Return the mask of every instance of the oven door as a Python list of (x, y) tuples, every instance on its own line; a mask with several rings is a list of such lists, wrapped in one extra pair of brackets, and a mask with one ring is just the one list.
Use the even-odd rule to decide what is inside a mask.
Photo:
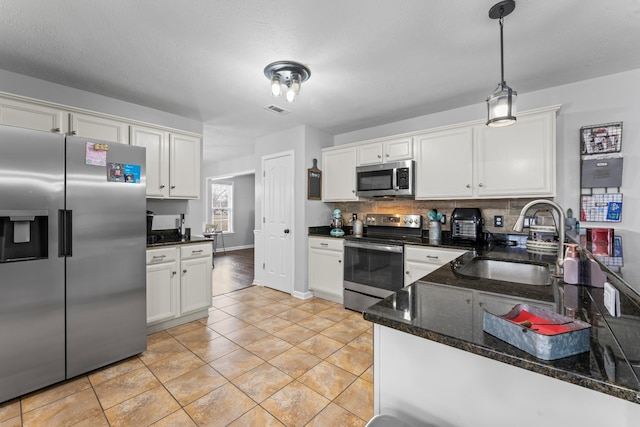
[(403, 287), (404, 278), (403, 273), (403, 245), (374, 243), (362, 241), (345, 241), (344, 264), (344, 288), (350, 290), (381, 298), (387, 297)]

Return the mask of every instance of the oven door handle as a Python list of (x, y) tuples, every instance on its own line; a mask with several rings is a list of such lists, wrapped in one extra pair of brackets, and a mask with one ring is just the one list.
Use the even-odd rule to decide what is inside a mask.
[(376, 243), (361, 242), (345, 241), (344, 244), (345, 247), (349, 247), (358, 248), (388, 252), (399, 253), (403, 253), (403, 245), (388, 245)]

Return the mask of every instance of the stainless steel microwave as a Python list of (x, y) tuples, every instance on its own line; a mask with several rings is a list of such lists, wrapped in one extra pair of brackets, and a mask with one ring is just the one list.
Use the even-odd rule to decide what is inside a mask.
[(356, 194), (360, 197), (377, 197), (392, 196), (411, 197), (415, 195), (414, 188), (414, 182), (415, 170), (413, 159), (404, 161), (363, 166), (356, 167)]

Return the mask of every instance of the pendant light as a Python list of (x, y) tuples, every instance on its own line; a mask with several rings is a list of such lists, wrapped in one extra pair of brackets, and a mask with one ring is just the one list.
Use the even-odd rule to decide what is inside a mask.
[(511, 89), (506, 83), (504, 77), (503, 27), (503, 18), (511, 13), (515, 8), (515, 0), (505, 0), (494, 5), (489, 12), (490, 19), (498, 19), (500, 27), (500, 47), (501, 69), (501, 80), (496, 89), (486, 100), (488, 111), (488, 117), (486, 125), (492, 127), (500, 127), (510, 125), (516, 123), (516, 104), (517, 92)]
[(264, 70), (264, 74), (271, 82), (271, 92), (273, 96), (279, 96), (283, 93), (282, 86), (286, 88), (284, 92), (287, 102), (294, 102), (295, 98), (300, 92), (301, 84), (309, 78), (311, 74), (310, 70), (305, 66), (299, 63), (291, 61), (277, 61), (266, 66)]

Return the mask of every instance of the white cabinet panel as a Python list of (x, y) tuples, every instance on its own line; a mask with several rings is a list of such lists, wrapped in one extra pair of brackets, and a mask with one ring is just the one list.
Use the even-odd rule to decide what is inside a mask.
[(323, 171), (322, 176), (322, 201), (351, 201), (358, 200), (356, 193), (356, 147), (347, 147), (338, 149), (325, 149), (322, 153), (322, 167)]
[(166, 263), (150, 265), (146, 266), (147, 286), (147, 323), (149, 324), (174, 318), (178, 315), (177, 299), (178, 277), (177, 273), (178, 267), (177, 262)]
[(555, 196), (555, 110), (542, 113), (519, 116), (515, 125), (500, 128), (478, 127), (477, 165), (478, 197), (494, 197), (513, 196), (518, 197)]
[(187, 314), (211, 306), (211, 261), (210, 256), (206, 258), (199, 258), (183, 260), (181, 262), (182, 275), (180, 281), (180, 287), (181, 291), (180, 300), (181, 308), (180, 310), (181, 314)]
[(363, 143), (356, 146), (357, 150), (357, 166), (385, 163), (392, 162), (403, 160), (409, 160), (413, 159), (413, 141), (412, 137), (405, 137), (367, 143)]
[(168, 166), (169, 148), (169, 133), (157, 129), (133, 125), (132, 124), (130, 137), (131, 145), (141, 146), (146, 148), (146, 187), (147, 197), (167, 197), (169, 193), (169, 170)]
[(344, 266), (343, 262), (344, 254), (344, 240), (336, 238), (309, 237), (309, 288), (313, 291), (315, 296), (336, 302), (343, 303), (343, 278)]
[(170, 134), (170, 161), (169, 165), (170, 181), (169, 196), (177, 198), (199, 198), (200, 194), (200, 176), (201, 146), (199, 138), (177, 134)]
[(404, 263), (405, 271), (405, 276), (404, 285), (406, 286), (418, 280), (445, 264), (465, 253), (465, 251), (461, 250), (441, 248), (437, 248), (413, 245), (405, 245)]
[(60, 109), (43, 105), (6, 98), (0, 98), (0, 124), (5, 125), (48, 132), (65, 133), (68, 131), (68, 124), (67, 113)]
[(473, 196), (473, 130), (471, 126), (432, 132), (416, 136), (417, 157), (416, 178), (416, 198), (425, 199), (467, 198)]
[(125, 144), (129, 144), (129, 124), (125, 122), (92, 115), (76, 113), (69, 114), (70, 122), (70, 128), (71, 134), (78, 136), (112, 142)]

